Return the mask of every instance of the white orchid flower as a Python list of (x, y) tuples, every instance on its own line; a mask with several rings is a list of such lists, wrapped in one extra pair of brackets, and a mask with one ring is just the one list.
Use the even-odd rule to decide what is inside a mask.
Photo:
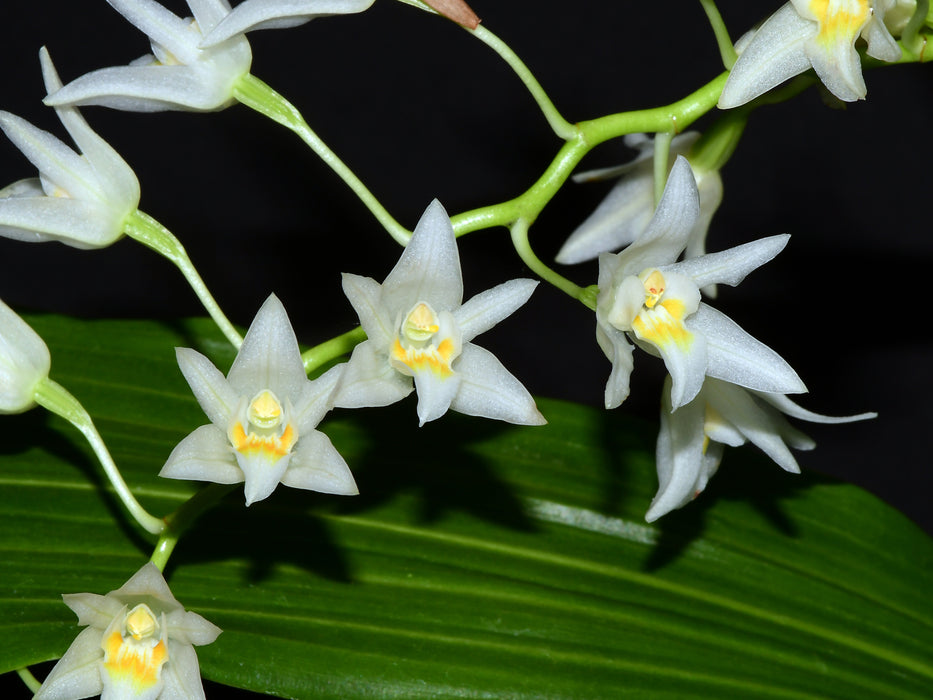
[(285, 28), (298, 26), (318, 17), (362, 12), (372, 6), (374, 0), (245, 0), (236, 7), (209, 32), (205, 34), (200, 46), (204, 48), (212, 47), (233, 37), (251, 31), (262, 29)]
[(214, 46), (201, 48), (202, 39), (230, 13), (230, 5), (224, 0), (186, 0), (195, 18), (180, 18), (153, 0), (107, 0), (115, 9), (150, 38), (153, 53), (136, 60), (127, 66), (103, 68), (80, 77), (49, 95), (44, 102), (50, 106), (94, 104), (130, 111), (148, 112), (178, 109), (194, 111), (210, 111), (222, 109), (234, 102), (233, 91), (238, 81), (249, 73), (252, 57), (250, 47), (244, 35), (236, 35)]
[(669, 388), (665, 385), (661, 414), (661, 425), (655, 454), (660, 487), (646, 515), (646, 520), (650, 522), (689, 502), (701, 493), (720, 464), (724, 445), (737, 446), (750, 442), (758, 447), (782, 468), (791, 473), (799, 473), (800, 469), (789, 448), (808, 450), (814, 448), (815, 443), (788, 423), (784, 415), (811, 422), (830, 424), (845, 423), (875, 418), (876, 412), (844, 417), (830, 417), (811, 412), (797, 405), (781, 393), (770, 393), (747, 390), (725, 381), (708, 378), (696, 398), (672, 413), (667, 396)]
[(309, 381), (305, 373), (297, 341), (284, 307), (275, 295), (270, 295), (254, 319), (226, 379), (206, 357), (191, 349), (177, 348), (179, 366), (211, 423), (197, 429), (175, 447), (159, 476), (178, 479), (204, 480), (224, 484), (245, 483), (246, 506), (269, 496), (280, 482), (286, 486), (335, 494), (354, 495), (359, 492), (347, 465), (326, 436), (315, 428), (332, 405), (332, 395), (343, 369), (335, 367), (314, 381)]
[(776, 256), (787, 243), (788, 235), (773, 236), (719, 252), (677, 262), (699, 218), (698, 192), (690, 166), (682, 156), (678, 156), (653, 218), (640, 237), (621, 253), (600, 255), (597, 306), (597, 341), (614, 366), (605, 393), (606, 408), (615, 408), (628, 396), (633, 347), (625, 334), (630, 334), (641, 347), (662, 357), (672, 378), (671, 405), (674, 411), (695, 398), (707, 375), (755, 390), (780, 393), (799, 393), (807, 390), (797, 374), (778, 354), (749, 335), (730, 319), (701, 301), (700, 288), (713, 284), (738, 285), (747, 274)]
[(855, 45), (860, 38), (867, 42), (866, 54), (880, 60), (890, 62), (900, 60), (901, 50), (885, 23), (885, 13), (895, 6), (895, 0), (791, 0), (767, 19), (745, 45), (728, 78), (719, 101), (719, 107), (725, 109), (740, 106), (763, 94), (772, 88), (812, 67), (827, 89), (839, 99), (848, 102), (863, 99), (867, 92), (861, 70), (861, 60)]
[(471, 343), (473, 338), (497, 324), (527, 301), (538, 282), (516, 278), (477, 295), (462, 305), (463, 288), (460, 263), (453, 229), (444, 208), (436, 200), (426, 209), (399, 261), (381, 285), (373, 279), (344, 273), (343, 289), (355, 309), (368, 339), (354, 348), (335, 400), (335, 406), (349, 408), (387, 405), (400, 400), (417, 388), (419, 424), (437, 419), (449, 409), (467, 414), (497, 419), (519, 424), (535, 425), (545, 423), (528, 391), (490, 352)]
[[(80, 150), (80, 155), (56, 137), (7, 112), (0, 112), (0, 127), (8, 137), (39, 170), (39, 177), (17, 181), (0, 191), (0, 236), (28, 242), (58, 241), (74, 247), (86, 249), (108, 246), (123, 236), (125, 219), (138, 208), (140, 193), (139, 183), (132, 170), (113, 148), (92, 130), (75, 107), (57, 107), (56, 114)], [(62, 86), (46, 48), (42, 47), (40, 57), (46, 89), (51, 92)]]
[(50, 370), (50, 353), (44, 341), (25, 321), (4, 303), (0, 300), (0, 414), (22, 413), (36, 405), (35, 396), (36, 387), (47, 378)]
[[(618, 178), (618, 182), (589, 217), (571, 234), (556, 256), (556, 261), (563, 264), (575, 264), (597, 258), (601, 253), (616, 251), (633, 242), (644, 230), (650, 221), (655, 210), (653, 160), (655, 141), (643, 134), (629, 134), (624, 139), (626, 145), (640, 151), (633, 160), (621, 166), (583, 172), (574, 176), (574, 182), (587, 182)], [(686, 257), (695, 257), (704, 253), (707, 232), (712, 218), (721, 203), (723, 194), (722, 182), (718, 169), (705, 170), (690, 162), (699, 192), (700, 214), (687, 242)], [(675, 156), (687, 154), (700, 136), (699, 132), (687, 132), (673, 138), (670, 145), (670, 164), (672, 167)]]
[(150, 562), (145, 565), (120, 588), (102, 596), (91, 593), (65, 594), (62, 600), (78, 615), (78, 624), (86, 627), (77, 637), (50, 673), (35, 695), (33, 700), (74, 700), (100, 695), (103, 700), (203, 700), (205, 696), (194, 646), (212, 643), (222, 631), (198, 614), (188, 611), (175, 599), (158, 568)]

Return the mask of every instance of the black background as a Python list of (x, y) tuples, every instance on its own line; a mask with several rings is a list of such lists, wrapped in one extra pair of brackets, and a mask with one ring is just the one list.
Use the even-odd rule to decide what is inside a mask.
[[(873, 422), (843, 426), (802, 426), (819, 444), (817, 451), (799, 455), (800, 465), (860, 483), (933, 531), (930, 503), (931, 390), (930, 281), (933, 257), (929, 218), (931, 69), (911, 64), (867, 71), (869, 99), (842, 110), (827, 108), (815, 87), (786, 104), (763, 108), (754, 115), (738, 151), (723, 171), (726, 198), (713, 223), (708, 243), (711, 252), (781, 231), (793, 234), (787, 250), (735, 290), (724, 289), (715, 305), (783, 355), (809, 384), (805, 407), (832, 415), (878, 410)], [(295, 29), (252, 33), (253, 72), (292, 100), (326, 142), (349, 164), (400, 222), (411, 228), (431, 199), (438, 197), (451, 214), (516, 196), (538, 178), (560, 146), (519, 81), (491, 50), (451, 23), (391, 0), (380, 0), (366, 13), (321, 19)], [(240, 105), (216, 114), (132, 114), (91, 107), (84, 116), (133, 166), (142, 184), (141, 208), (175, 231), (231, 320), (246, 326), (265, 297), (273, 290), (284, 301), (302, 343), (314, 344), (357, 323), (338, 285), (341, 270), (383, 279), (397, 257), (399, 249), (337, 177), (288, 132)], [(698, 2), (475, 0), (474, 9), (527, 63), (569, 121), (670, 103), (701, 86), (721, 71), (718, 50)], [(45, 310), (93, 317), (200, 315), (199, 304), (173, 266), (126, 239), (101, 252), (0, 240), (0, 296), (17, 310)], [(4, 67), (2, 106), (65, 138), (53, 111), (44, 107), (37, 49), (46, 43), (65, 82), (96, 68), (124, 64), (149, 50), (146, 38), (101, 0), (4, 7), (0, 53)], [(592, 313), (543, 284), (525, 308), (481, 339), (534, 393), (600, 405), (609, 365), (595, 343)], [(512, 250), (504, 229), (473, 233), (460, 241), (467, 297), (503, 280), (529, 274)], [(532, 228), (532, 243), (546, 262), (610, 187), (604, 184), (566, 185)], [(656, 415), (662, 370), (660, 362), (639, 353), (632, 397), (617, 414)], [(770, 3), (720, 2), (724, 17), (735, 38), (772, 9)], [(34, 176), (34, 168), (6, 141), (0, 143), (0, 182)], [(623, 162), (632, 155), (619, 140), (595, 148), (581, 167), (600, 167)], [(596, 263), (561, 270), (580, 284), (595, 283)], [(164, 4), (182, 16), (188, 9), (178, 0)]]
[[(932, 531), (930, 458), (933, 343), (929, 333), (933, 252), (929, 218), (931, 69), (913, 64), (866, 72), (870, 99), (841, 110), (827, 108), (815, 87), (787, 104), (758, 110), (736, 155), (724, 169), (725, 200), (713, 223), (708, 246), (713, 251), (783, 231), (793, 234), (787, 250), (735, 290), (723, 289), (715, 305), (780, 353), (797, 369), (812, 391), (801, 403), (830, 415), (878, 410), (877, 421), (845, 426), (802, 426), (820, 446), (798, 457), (803, 468), (830, 473), (865, 486)], [(404, 226), (412, 227), (429, 201), (437, 196), (452, 214), (519, 195), (541, 174), (560, 146), (521, 84), (493, 53), (458, 27), (399, 3), (380, 0), (364, 14), (320, 19), (296, 29), (253, 33), (253, 72), (292, 100), (312, 125)], [(214, 114), (130, 114), (88, 107), (83, 114), (134, 168), (142, 184), (141, 208), (175, 231), (231, 320), (246, 325), (270, 291), (283, 299), (302, 342), (312, 344), (352, 327), (357, 322), (338, 285), (341, 270), (383, 279), (400, 251), (339, 179), (292, 135), (241, 106)], [(473, 8), (526, 61), (569, 121), (674, 102), (721, 71), (717, 47), (698, 2), (475, 0)], [(106, 250), (85, 252), (55, 244), (33, 245), (0, 240), (0, 296), (17, 310), (44, 310), (90, 317), (166, 317), (201, 314), (200, 306), (173, 266), (126, 239)], [(53, 111), (44, 107), (37, 49), (46, 43), (65, 82), (99, 67), (124, 64), (149, 50), (146, 39), (101, 0), (5, 4), (2, 23), (3, 107), (64, 138)], [(526, 307), (481, 339), (534, 393), (600, 406), (609, 365), (595, 343), (592, 313), (543, 284)], [(460, 240), (467, 296), (507, 279), (528, 275), (502, 229), (474, 233)], [(532, 228), (532, 243), (546, 262), (610, 187), (567, 185)], [(662, 371), (660, 362), (639, 353), (631, 398), (617, 415), (656, 416)], [(735, 38), (779, 4), (731, 0), (719, 4)], [(0, 184), (35, 175), (34, 169), (9, 143), (0, 144)], [(619, 140), (595, 148), (582, 167), (616, 165), (632, 156)], [(561, 270), (580, 284), (595, 283), (596, 264)], [(188, 13), (182, 1), (164, 3), (182, 16)]]

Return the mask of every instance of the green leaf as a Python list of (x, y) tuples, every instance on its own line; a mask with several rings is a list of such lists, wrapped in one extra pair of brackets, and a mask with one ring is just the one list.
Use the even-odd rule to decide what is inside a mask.
[[(750, 449), (733, 450), (701, 499), (649, 526), (642, 519), (656, 487), (652, 455), (655, 428), (614, 413), (542, 399), (548, 426), (523, 429), (453, 414), (418, 430), (413, 400), (385, 409), (334, 412), (321, 425), (354, 470), (362, 495), (348, 499), (282, 488), (246, 510), (240, 488), (211, 510), (181, 539), (166, 573), (177, 599), (225, 630), (214, 644), (197, 649), (204, 677), (223, 683), (291, 698), (434, 697), (764, 697), (787, 698), (928, 697), (933, 677), (933, 542), (906, 518), (858, 488), (811, 475), (789, 476)], [(38, 410), (0, 420), (0, 672), (61, 656), (79, 629), (60, 593), (115, 590), (148, 559), (153, 540), (126, 519), (86, 445), (71, 426)], [(52, 376), (84, 402), (139, 500), (154, 514), (168, 514), (198, 488), (196, 484), (159, 479), (156, 474), (175, 443), (205, 420), (174, 363), (173, 346), (196, 346), (226, 371), (234, 353), (206, 322), (88, 322), (56, 317), (30, 319), (52, 348)]]

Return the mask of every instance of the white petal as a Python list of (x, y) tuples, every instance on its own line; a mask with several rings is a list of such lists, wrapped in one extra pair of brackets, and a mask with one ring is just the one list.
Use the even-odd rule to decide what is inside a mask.
[(879, 8), (880, 3), (875, 3), (875, 14), (861, 34), (869, 44), (866, 53), (870, 56), (886, 62), (894, 62), (900, 60), (902, 54), (901, 49), (883, 21), (883, 13)]
[(829, 91), (841, 100), (849, 102), (864, 99), (867, 91), (861, 68), (861, 59), (853, 44), (845, 41), (833, 41), (829, 45), (812, 37), (806, 44), (806, 52), (815, 72)]
[(699, 175), (694, 171), (697, 180), (700, 208), (699, 216), (690, 234), (684, 255), (687, 259), (702, 256), (706, 251), (706, 238), (711, 221), (722, 201), (723, 195), (723, 189), (722, 180), (718, 170), (714, 170)]
[(178, 643), (170, 639), (168, 648), (169, 656), (169, 662), (163, 666), (161, 678), (164, 684), (158, 700), (205, 700), (204, 692), (196, 652), (190, 644)]
[(393, 324), (397, 321), (383, 305), (382, 300), (382, 286), (371, 278), (343, 272), (342, 277), (343, 291), (359, 317), (361, 325), (368, 338), (379, 347), (388, 347), (395, 332)]
[(246, 455), (240, 452), (233, 452), (244, 477), (245, 506), (249, 506), (253, 503), (264, 499), (271, 495), (280, 482), (288, 467), (292, 454), (287, 454), (272, 462), (263, 454)]
[(524, 279), (516, 279), (498, 285), (475, 296), (453, 311), (453, 316), (460, 328), (462, 342), (469, 342), (478, 335), (485, 332), (513, 313), (527, 301), (538, 284), (536, 280)]
[(688, 345), (683, 347), (675, 341), (661, 344), (651, 343), (650, 347), (655, 349), (661, 356), (672, 379), (671, 400), (672, 410), (676, 411), (685, 404), (693, 400), (702, 388), (707, 371), (708, 357), (707, 338), (701, 333), (694, 333)]
[[(127, 214), (138, 206), (140, 195), (140, 186), (133, 171), (114, 149), (92, 130), (76, 108), (62, 107), (56, 110), (57, 115), (96, 174), (98, 184), (112, 208), (122, 204)], [(62, 83), (45, 46), (39, 50), (46, 91), (50, 93), (62, 88)]]
[(230, 3), (226, 0), (187, 0), (187, 3), (197, 23), (199, 32), (203, 35), (207, 34), (215, 28), (231, 12)]
[(0, 199), (0, 224), (4, 227), (4, 234), (11, 238), (27, 242), (41, 242), (55, 240), (75, 248), (86, 249), (106, 247), (122, 237), (122, 229), (112, 220), (110, 211), (97, 203), (75, 199), (44, 196), (40, 198), (24, 197), (20, 198)]
[(178, 609), (167, 614), (165, 618), (171, 639), (185, 644), (206, 645), (216, 640), (222, 630), (215, 625), (196, 613), (182, 609)]
[(236, 393), (251, 399), (255, 393), (265, 389), (270, 390), (282, 400), (288, 397), (294, 400), (301, 394), (308, 380), (305, 371), (296, 337), (284, 307), (273, 293), (266, 300), (256, 315), (248, 330), (241, 347), (227, 378)]
[(6, 135), (42, 174), (46, 178), (52, 181), (56, 187), (61, 188), (66, 196), (78, 199), (99, 200), (99, 192), (95, 174), (88, 162), (51, 133), (37, 128), (22, 118), (7, 112), (0, 112), (0, 126)]
[(383, 301), (387, 308), (405, 313), (419, 301), (427, 302), (436, 311), (451, 311), (461, 304), (463, 291), (461, 268), (454, 232), (445, 210), (435, 199), (428, 207), (419, 221), (408, 244), (397, 263), (383, 283)]
[(81, 76), (43, 100), (46, 105), (55, 107), (65, 105), (99, 105), (127, 111), (152, 112), (184, 108), (196, 111), (213, 111), (227, 106), (232, 100), (228, 85), (220, 86), (208, 72), (186, 65), (152, 65), (144, 66), (133, 65), (103, 68)]
[(540, 425), (547, 422), (538, 410), (531, 395), (518, 379), (508, 372), (495, 355), (481, 347), (465, 342), (461, 355), (455, 362), (455, 370), (461, 377), (460, 387), (450, 406), (454, 410), (461, 413), (495, 419), (522, 425)]
[(233, 450), (225, 433), (212, 424), (199, 427), (180, 442), (173, 450), (158, 476), (175, 479), (208, 481), (223, 484), (234, 484), (244, 481), (244, 476), (233, 455)]
[(288, 468), (282, 478), (281, 483), (286, 486), (331, 494), (348, 495), (355, 495), (359, 493), (356, 483), (345, 461), (333, 446), (329, 438), (318, 430), (302, 435)]
[(430, 369), (414, 370), (413, 378), (418, 397), (417, 412), (420, 426), (441, 417), (450, 407), (453, 399), (460, 387), (462, 375), (458, 372), (447, 376), (441, 376)]
[(33, 407), (35, 403), (34, 397), (36, 385), (47, 377), (50, 369), (50, 354), (44, 341), (23, 319), (4, 303), (0, 300), (0, 414), (21, 412)]
[(868, 412), (849, 416), (835, 417), (815, 413), (803, 408), (784, 395), (759, 391), (753, 393), (785, 414), (795, 418), (815, 423), (834, 424), (840, 424), (876, 418), (878, 414), (874, 412)]
[(123, 607), (123, 604), (112, 597), (90, 593), (78, 593), (76, 594), (66, 594), (62, 596), (64, 603), (78, 616), (78, 625), (97, 627), (104, 630)]
[(633, 348), (624, 333), (614, 328), (604, 321), (600, 321), (598, 316), (596, 334), (598, 344), (612, 364), (612, 368), (604, 394), (605, 408), (610, 409), (618, 407), (628, 396), (630, 392), (630, 376), (633, 369)]
[(297, 424), (299, 437), (313, 430), (323, 418), (325, 414), (333, 408), (333, 401), (335, 393), (346, 367), (345, 363), (333, 367), (315, 380), (306, 382), (298, 398), (294, 403), (293, 407), (294, 413), (290, 420)]
[(684, 249), (699, 215), (699, 197), (693, 172), (684, 156), (678, 156), (670, 173), (661, 199), (650, 222), (643, 233), (627, 248), (618, 254), (618, 274), (625, 276), (639, 273), (647, 267), (658, 267), (673, 263)]
[(265, 28), (280, 28), (297, 26), (317, 17), (360, 12), (367, 9), (373, 4), (374, 0), (245, 0), (234, 9), (201, 43), (202, 47), (213, 46), (234, 35)]
[(109, 593), (108, 596), (113, 596), (127, 604), (131, 598), (149, 596), (159, 600), (166, 612), (183, 608), (173, 595), (161, 572), (152, 562), (147, 562), (129, 579), (118, 589)]
[(779, 9), (761, 26), (747, 45), (731, 70), (718, 103), (721, 109), (733, 108), (748, 102), (788, 79), (810, 69), (810, 62), (805, 48), (808, 40), (817, 33), (818, 23), (802, 18), (788, 2)]
[(355, 347), (334, 396), (334, 405), (343, 408), (356, 408), (372, 406), (384, 406), (400, 401), (414, 390), (411, 378), (403, 375), (391, 367), (386, 356), (377, 353), (370, 341), (365, 341)]
[(102, 630), (93, 628), (88, 628), (81, 631), (65, 653), (46, 678), (38, 692), (33, 696), (35, 700), (71, 700), (99, 695), (104, 689), (101, 678), (100, 663), (103, 657), (101, 646)]
[(724, 314), (705, 304), (701, 303), (696, 313), (686, 320), (687, 327), (705, 335), (707, 339), (708, 357), (707, 375), (744, 387), (761, 391), (785, 393), (802, 393), (807, 391), (806, 386), (790, 365), (773, 350), (750, 335)]
[(790, 237), (787, 233), (764, 238), (719, 252), (688, 259), (663, 268), (662, 272), (671, 271), (690, 276), (699, 287), (715, 284), (738, 285), (749, 273), (771, 260), (784, 249)]
[(187, 348), (176, 348), (176, 356), (178, 364), (195, 397), (209, 419), (221, 430), (226, 430), (231, 415), (235, 412), (241, 396), (209, 359), (193, 349)]
[(608, 194), (588, 218), (576, 228), (561, 248), (555, 259), (561, 264), (577, 264), (595, 258), (601, 253), (617, 250), (631, 243), (644, 231), (654, 212), (654, 188), (652, 172), (647, 171), (624, 178), (612, 188)]
[[(651, 522), (689, 502), (696, 495), (698, 483), (702, 479), (705, 486), (704, 456), (703, 451), (704, 442), (703, 421), (705, 406), (703, 401), (690, 402), (672, 413), (670, 404), (665, 397), (662, 401), (661, 424), (656, 449), (656, 461), (659, 483), (659, 489), (646, 514), (646, 521)], [(663, 395), (669, 391), (665, 384)]]
[(749, 391), (725, 382), (708, 384), (705, 396), (715, 410), (736, 427), (751, 442), (760, 448), (776, 463), (788, 472), (800, 473), (798, 464), (783, 440), (780, 427), (762, 406), (758, 405)]
[(182, 63), (188, 63), (197, 59), (196, 42), (192, 41), (192, 32), (187, 21), (178, 17), (154, 0), (108, 0), (109, 4), (126, 19), (149, 37), (154, 42), (166, 48)]

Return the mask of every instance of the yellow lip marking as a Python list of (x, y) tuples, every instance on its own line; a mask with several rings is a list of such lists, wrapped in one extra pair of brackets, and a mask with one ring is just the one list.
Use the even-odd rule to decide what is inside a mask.
[(279, 430), (284, 417), (284, 413), (281, 403), (272, 391), (264, 390), (254, 397), (247, 410), (249, 429), (248, 433), (240, 421), (235, 422), (230, 429), (228, 436), (235, 450), (246, 456), (261, 455), (272, 463), (290, 453), (298, 437), (296, 428), (290, 423)]
[(454, 359), (454, 344), (449, 338), (442, 341), (437, 347), (429, 346), (422, 348), (404, 348), (397, 337), (391, 349), (392, 358), (409, 368), (412, 372), (428, 370), (444, 378), (448, 377), (453, 374), (451, 363)]
[(844, 41), (852, 45), (872, 13), (869, 0), (811, 0), (808, 7), (818, 19), (818, 31), (817, 40), (825, 45)]
[(162, 666), (168, 659), (167, 645), (159, 638), (160, 626), (154, 614), (145, 604), (139, 604), (127, 614), (122, 625), (113, 631), (111, 635), (102, 641), (102, 648), (105, 653), (103, 663), (106, 671), (115, 681), (128, 683), (140, 693), (158, 682)]

